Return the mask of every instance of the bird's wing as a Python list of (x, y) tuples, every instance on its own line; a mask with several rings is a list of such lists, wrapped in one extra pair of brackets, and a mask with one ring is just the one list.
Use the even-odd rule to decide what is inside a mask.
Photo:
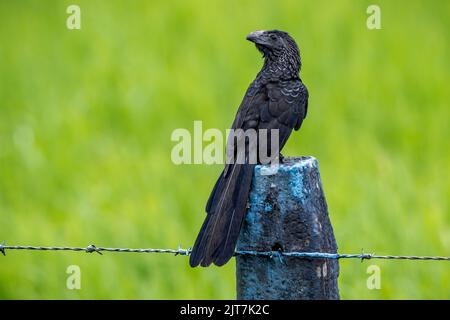
[[(250, 189), (255, 164), (227, 164), (223, 172), (219, 178), (211, 194), (206, 207), (208, 214), (197, 238), (190, 260), (192, 266), (198, 265), (207, 266), (213, 262), (217, 265), (221, 265), (227, 262), (233, 254), (236, 243), (246, 210), (246, 203)], [(285, 143), (293, 129), (300, 126), (302, 121), (306, 115), (307, 90), (299, 80), (272, 83), (261, 85), (256, 80), (249, 88), (239, 108), (231, 129), (269, 129), (279, 129), (279, 150), (269, 150), (269, 154), (277, 155)], [(233, 147), (233, 141), (228, 138), (227, 148)], [(238, 154), (247, 151), (237, 150)], [(271, 146), (270, 138), (267, 145)], [(262, 141), (258, 141), (257, 148)], [(251, 148), (256, 148), (252, 144)]]
[[(270, 151), (270, 138), (267, 142), (267, 148), (273, 155), (278, 154), (285, 144), (293, 129), (298, 130), (307, 114), (308, 102), (308, 91), (302, 82), (295, 78), (294, 80), (275, 82), (264, 85), (259, 84), (256, 79), (249, 88), (238, 110), (231, 129), (241, 129), (245, 130), (250, 129), (266, 129), (269, 131), (273, 129), (279, 129), (279, 150)], [(232, 144), (234, 142), (228, 139), (227, 144), (227, 149), (234, 150)], [(227, 164), (224, 171), (224, 177), (228, 175), (231, 166)]]
[[(227, 163), (211, 194), (206, 207), (208, 214), (194, 247), (190, 261), (192, 265), (200, 264), (206, 266), (213, 262), (217, 265), (225, 264), (233, 254), (235, 245), (246, 210), (246, 204), (253, 174), (254, 164), (247, 164)], [(261, 105), (268, 104), (266, 89), (255, 80), (249, 87), (239, 108), (232, 126), (233, 130), (240, 129), (244, 130), (258, 128)], [(248, 148), (235, 148), (235, 139), (228, 136), (227, 149), (235, 155), (234, 159), (238, 159), (238, 155), (243, 156), (247, 163), (248, 157)], [(241, 141), (242, 136), (236, 139)], [(252, 144), (250, 148), (256, 148)]]
[(300, 80), (291, 80), (266, 85), (267, 89), (268, 103), (261, 105), (259, 129), (279, 129), (279, 150), (273, 150), (278, 152), (281, 151), (293, 129), (298, 130), (301, 125), (303, 120), (306, 116), (308, 99), (308, 92), (306, 88)]
[(260, 83), (258, 79), (255, 79), (252, 83), (247, 90), (243, 100), (240, 105), (236, 114), (235, 119), (232, 125), (231, 129), (243, 129), (256, 128), (256, 126), (252, 126), (252, 120), (259, 120), (259, 106), (267, 103), (267, 92), (264, 86)]
[[(248, 151), (237, 150), (238, 153), (243, 152), (252, 152), (266, 143), (268, 160), (272, 159), (278, 155), (292, 131), (306, 116), (307, 90), (299, 80), (269, 83), (254, 89), (251, 87), (238, 111), (233, 128), (246, 130), (251, 129), (267, 129), (268, 138), (265, 142), (258, 136), (258, 145), (247, 145)], [(215, 221), (209, 247), (207, 249), (203, 263), (207, 265), (213, 260), (218, 266), (224, 264), (232, 254), (246, 210), (246, 204), (253, 174), (254, 165), (229, 164), (223, 174), (222, 186), (218, 187), (220, 198), (211, 201), (215, 204), (209, 207), (216, 217), (210, 218)], [(279, 129), (279, 143), (274, 145), (275, 149), (271, 149), (273, 136), (269, 133), (271, 129)], [(226, 192), (229, 184), (234, 192)]]
[[(245, 130), (251, 126), (256, 129), (259, 122), (261, 106), (268, 104), (267, 92), (265, 88), (259, 83), (258, 79), (255, 79), (248, 88), (242, 101), (238, 109), (231, 127), (232, 130), (241, 129)], [(218, 201), (215, 197), (219, 197), (222, 192), (224, 178), (228, 177), (232, 168), (232, 163), (227, 163), (221, 175), (217, 181), (211, 193), (206, 206), (206, 212), (210, 212), (214, 211), (213, 205), (217, 205)], [(233, 147), (231, 139), (228, 136), (226, 150), (233, 150), (228, 152), (233, 152), (236, 160), (236, 151)]]
[[(235, 130), (240, 129), (244, 130), (253, 129), (257, 130), (260, 120), (260, 110), (263, 105), (268, 105), (267, 91), (264, 86), (259, 83), (256, 79), (248, 88), (243, 100), (240, 105), (236, 114), (235, 119), (231, 127), (231, 130)], [(228, 136), (227, 143), (227, 152), (231, 152), (234, 153), (234, 159), (237, 159), (236, 149), (233, 144), (235, 141)], [(225, 178), (228, 176), (232, 164), (226, 164), (223, 174)]]

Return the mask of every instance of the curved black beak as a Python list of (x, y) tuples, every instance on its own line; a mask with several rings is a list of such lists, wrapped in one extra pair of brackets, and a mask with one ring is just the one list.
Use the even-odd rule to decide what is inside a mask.
[(247, 40), (252, 42), (256, 44), (264, 44), (263, 36), (265, 31), (263, 30), (258, 30), (260, 31), (255, 31), (248, 34), (246, 38)]

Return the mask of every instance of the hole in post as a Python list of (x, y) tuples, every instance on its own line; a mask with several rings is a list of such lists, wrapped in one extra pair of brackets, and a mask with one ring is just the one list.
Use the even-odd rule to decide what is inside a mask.
[(277, 242), (275, 243), (274, 244), (271, 249), (273, 250), (271, 251), (279, 251), (283, 252), (283, 248), (281, 244)]

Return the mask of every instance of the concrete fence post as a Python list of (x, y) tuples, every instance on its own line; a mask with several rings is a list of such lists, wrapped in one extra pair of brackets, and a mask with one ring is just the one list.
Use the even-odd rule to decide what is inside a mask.
[[(241, 232), (236, 250), (318, 252), (337, 253), (337, 247), (322, 187), (317, 159), (310, 157), (300, 157), (298, 158), (286, 158), (277, 170), (268, 166), (260, 165), (256, 167), (249, 199), (249, 208)], [(338, 283), (339, 265), (338, 260), (311, 258), (287, 257), (282, 258), (242, 255), (236, 257), (237, 299), (339, 299)]]

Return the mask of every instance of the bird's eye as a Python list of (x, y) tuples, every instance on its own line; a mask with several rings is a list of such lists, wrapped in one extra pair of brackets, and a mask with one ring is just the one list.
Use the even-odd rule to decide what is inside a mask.
[(273, 34), (271, 34), (270, 37), (272, 40), (277, 40), (277, 36)]

